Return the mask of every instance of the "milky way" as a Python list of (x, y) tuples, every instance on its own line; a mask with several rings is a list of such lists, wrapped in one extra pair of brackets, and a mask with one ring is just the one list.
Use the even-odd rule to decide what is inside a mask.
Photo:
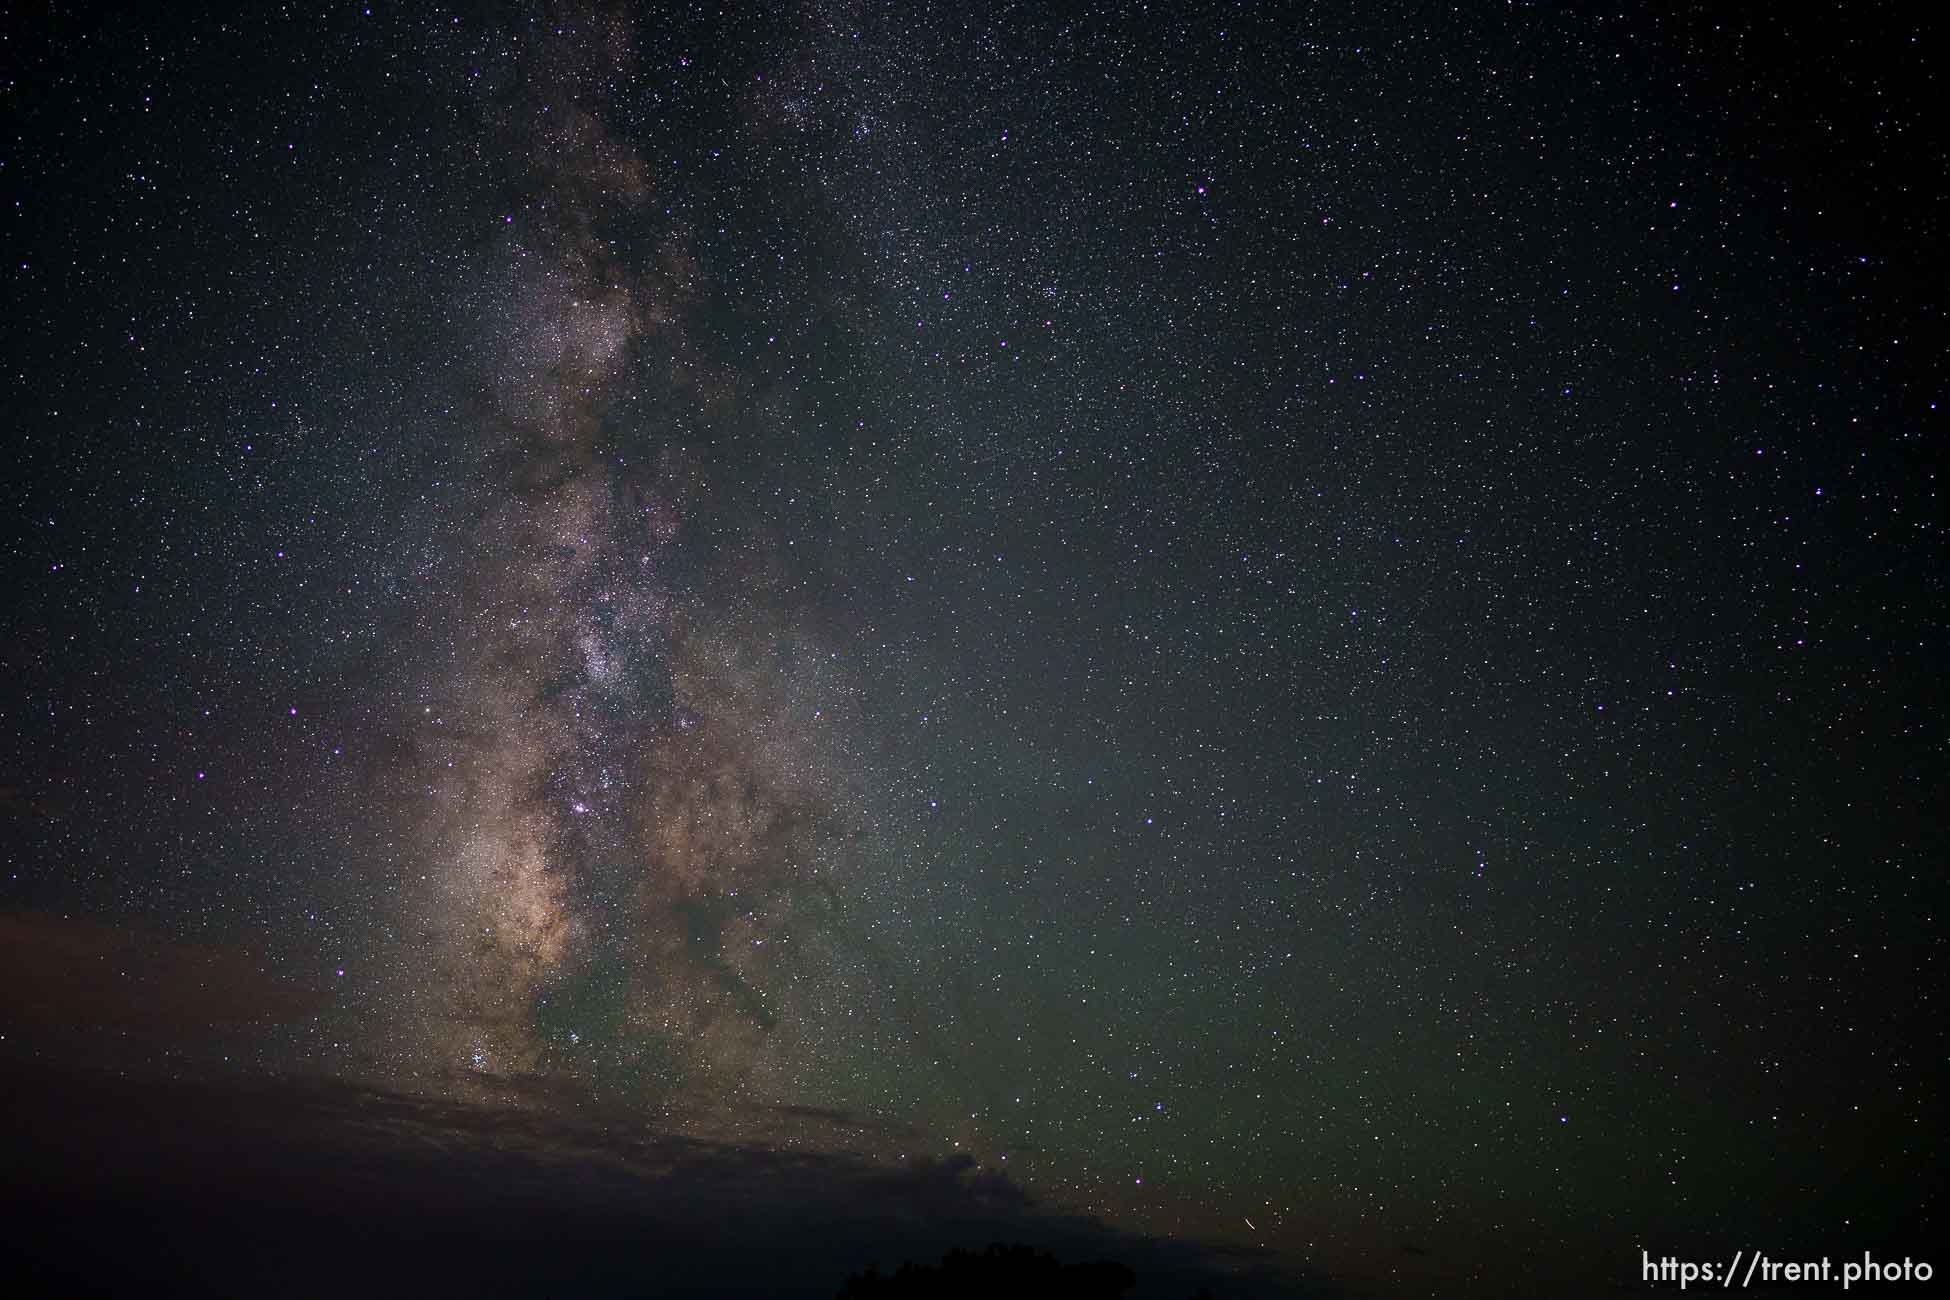
[[(667, 446), (633, 461), (645, 441), (614, 410), (619, 387), (653, 384), (694, 414), (723, 409), (733, 383), (696, 357), (685, 332), (693, 279), (682, 228), (650, 212), (658, 198), (644, 162), (603, 125), (604, 86), (629, 72), (632, 39), (624, 21), (581, 15), (531, 37), (529, 85), (510, 131), (532, 149), (531, 191), (507, 218), (471, 304), (481, 311), (479, 440), (502, 486), (453, 550), (460, 577), (419, 616), (442, 636), (411, 669), (420, 716), (403, 719), (404, 758), (386, 780), (396, 790), (421, 879), (406, 892), (403, 922), (426, 982), (409, 1006), (427, 1067), (490, 1077), (559, 1072), (638, 1098), (729, 1102), (778, 1064), (769, 1048), (817, 957), (801, 930), (830, 906), (848, 824), (838, 755), (827, 741), (848, 697), (835, 653), (819, 654), (770, 596), (762, 544), (728, 544), (704, 563), (730, 597), (715, 603), (667, 576), (699, 476), (682, 451)], [(612, 250), (619, 234), (656, 242), (648, 267), (628, 263)]]

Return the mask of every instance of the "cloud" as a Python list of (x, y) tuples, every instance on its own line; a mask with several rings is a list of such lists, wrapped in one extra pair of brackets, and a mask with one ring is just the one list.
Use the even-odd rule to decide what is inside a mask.
[(132, 1032), (176, 1035), (206, 1027), (291, 1022), (310, 1016), (324, 1006), (324, 998), (273, 978), (254, 954), (241, 947), (177, 941), (140, 924), (30, 912), (0, 913), (0, 1019), (26, 1030), (110, 1028)]

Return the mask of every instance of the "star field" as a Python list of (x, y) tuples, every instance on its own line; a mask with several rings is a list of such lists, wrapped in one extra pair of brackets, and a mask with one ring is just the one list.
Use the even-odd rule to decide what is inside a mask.
[(685, 1139), (889, 1163), (965, 1156), (1043, 1203), (1139, 1234), (1235, 1245), (1296, 1274), (1420, 1294), (1629, 1280), (1641, 1247), (1922, 1251), (1937, 1212), (1944, 699), (1942, 125), (1933, 109), (1940, 26), (1878, 4), (1779, 14), (1381, 8), (809, 5), (773, 14), (510, 4), (460, 10), (359, 5), (204, 17), (41, 13), (7, 37), (5, 376), (13, 425), (0, 928), (17, 970), (0, 1008), (4, 1060), (156, 1078), (348, 1080), (434, 1105), (622, 1116)]

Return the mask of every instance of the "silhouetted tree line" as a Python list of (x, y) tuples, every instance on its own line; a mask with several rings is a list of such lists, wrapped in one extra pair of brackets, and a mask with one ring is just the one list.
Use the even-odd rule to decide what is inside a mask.
[[(1038, 1251), (1026, 1245), (993, 1243), (982, 1254), (956, 1249), (944, 1256), (938, 1267), (905, 1262), (889, 1277), (872, 1267), (847, 1279), (839, 1294), (839, 1300), (1036, 1300), (1042, 1297), (1062, 1297), (1066, 1300), (1117, 1300), (1136, 1285), (1136, 1275), (1128, 1266), (1108, 1260), (1064, 1265), (1048, 1252)], [(1202, 1289), (1194, 1300), (1209, 1299), (1209, 1293)]]

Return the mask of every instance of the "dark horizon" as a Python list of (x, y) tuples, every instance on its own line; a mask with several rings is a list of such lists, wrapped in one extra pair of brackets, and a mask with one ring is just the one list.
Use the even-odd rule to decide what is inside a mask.
[[(881, 1159), (838, 1142), (699, 1136), (635, 1110), (516, 1097), (456, 1103), (329, 1078), (151, 1078), (11, 1061), (4, 1082), (9, 1273), (36, 1294), (255, 1295), (431, 1294), (624, 1296), (768, 1294), (831, 1298), (862, 1273), (892, 1279), (903, 1265), (939, 1266), (941, 1256), (1000, 1243), (1053, 1252), (1064, 1265), (1110, 1260), (1134, 1271), (1133, 1297), (1211, 1294), (1264, 1298), (1342, 1294), (1256, 1249), (1156, 1239), (1038, 1204), (1004, 1175), (963, 1156)], [(838, 1114), (819, 1117), (840, 1130), (871, 1126)]]

